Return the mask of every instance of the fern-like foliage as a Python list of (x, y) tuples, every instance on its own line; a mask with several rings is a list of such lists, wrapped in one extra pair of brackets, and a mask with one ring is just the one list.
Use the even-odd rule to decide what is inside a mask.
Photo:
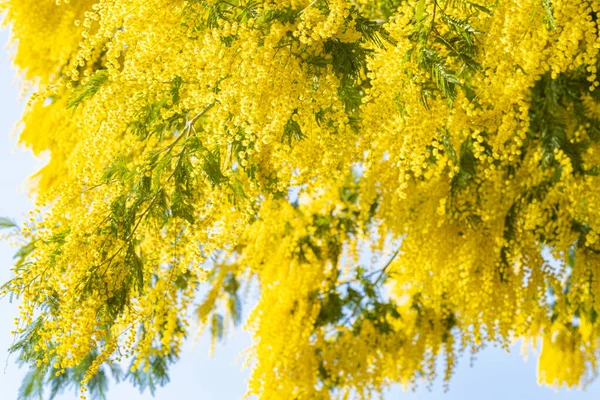
[(93, 97), (95, 95), (108, 79), (109, 75), (107, 70), (98, 70), (94, 75), (89, 78), (86, 82), (76, 87), (71, 95), (68, 100), (67, 105), (68, 108), (77, 108), (85, 99)]

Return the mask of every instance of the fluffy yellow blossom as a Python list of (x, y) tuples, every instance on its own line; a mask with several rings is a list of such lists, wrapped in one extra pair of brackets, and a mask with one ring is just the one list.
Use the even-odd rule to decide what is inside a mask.
[[(252, 371), (247, 393), (265, 399), (370, 398), (394, 382), (409, 387), (434, 379), (439, 359), (444, 361), (444, 380), (450, 379), (460, 353), (477, 351), (488, 342), (506, 347), (515, 340), (542, 341), (538, 382), (553, 386), (584, 386), (596, 375), (600, 351), (600, 180), (599, 2), (595, 0), (227, 0), (0, 0), (0, 8), (12, 33), (14, 62), (32, 93), (21, 121), (20, 142), (50, 160), (35, 176), (35, 209), (20, 227), (0, 219), (20, 243), (13, 277), (0, 291), (21, 298), (13, 349), (32, 368), (24, 384), (34, 388), (75, 383), (84, 398), (104, 385), (107, 373), (124, 363), (128, 378), (141, 388), (166, 383), (169, 365), (178, 359), (184, 341), (198, 324), (217, 340), (240, 321), (255, 338), (247, 359)], [(240, 309), (245, 294), (256, 290), (261, 297), (251, 311)]]

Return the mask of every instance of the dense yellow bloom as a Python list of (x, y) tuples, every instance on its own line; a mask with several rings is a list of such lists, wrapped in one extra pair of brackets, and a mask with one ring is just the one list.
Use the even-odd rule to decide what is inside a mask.
[(596, 374), (600, 347), (600, 179), (599, 2), (595, 0), (506, 0), (474, 2), (463, 0), (176, 0), (0, 0), (14, 39), (14, 63), (23, 71), (26, 88), (35, 88), (22, 118), (21, 143), (51, 156), (35, 178), (36, 208), (14, 234), (22, 243), (13, 278), (1, 291), (21, 297), (16, 350), (33, 368), (27, 382), (46, 382), (63, 375), (80, 385), (82, 396), (99, 385), (100, 371), (131, 360), (129, 376), (139, 387), (162, 383), (196, 322), (219, 338), (230, 322), (239, 323), (243, 288), (258, 289), (261, 297), (244, 325), (255, 337), (248, 361), (253, 369), (247, 393), (266, 399), (370, 398), (395, 381), (410, 386), (434, 377), (438, 359), (445, 359), (445, 380), (450, 379), (458, 355), (491, 342), (507, 347), (513, 340), (540, 341), (539, 383), (582, 387)]

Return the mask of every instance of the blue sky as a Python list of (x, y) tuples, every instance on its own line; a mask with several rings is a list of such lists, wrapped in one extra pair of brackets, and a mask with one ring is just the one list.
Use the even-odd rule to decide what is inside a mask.
[[(553, 399), (600, 399), (600, 383), (595, 382), (585, 392), (562, 390), (557, 392), (545, 387), (539, 387), (536, 382), (536, 357), (533, 353), (527, 363), (520, 353), (520, 346), (516, 345), (509, 354), (499, 349), (489, 348), (479, 353), (472, 369), (467, 358), (461, 359), (447, 394), (438, 381), (430, 392), (423, 387), (415, 392), (404, 392), (396, 387), (385, 394), (385, 399), (428, 400), (483, 400), (526, 399), (530, 400)], [(239, 355), (250, 343), (249, 335), (243, 332), (237, 332), (227, 339), (227, 344), (218, 346), (214, 356), (209, 357), (209, 338), (203, 335), (196, 343), (192, 340), (185, 346), (183, 356), (179, 363), (172, 367), (171, 383), (157, 391), (154, 399), (161, 400), (179, 399), (225, 400), (242, 398), (248, 373), (242, 369), (242, 359)], [(32, 174), (41, 163), (27, 150), (17, 147), (11, 133), (22, 109), (17, 88), (15, 71), (11, 68), (8, 55), (4, 48), (8, 40), (8, 33), (3, 30), (0, 34), (0, 43), (3, 47), (0, 51), (0, 216), (6, 216), (21, 220), (31, 206), (26, 189), (27, 177)], [(14, 356), (9, 357), (6, 350), (12, 342), (9, 332), (12, 328), (12, 320), (17, 314), (16, 304), (5, 299), (0, 302), (0, 400), (13, 400), (17, 398), (18, 388), (25, 371), (17, 367)], [(140, 394), (128, 384), (112, 386), (108, 400), (131, 400), (152, 398), (148, 393)], [(10, 279), (13, 249), (4, 242), (0, 242), (0, 283)], [(65, 400), (78, 398), (74, 393), (70, 392), (58, 397)]]

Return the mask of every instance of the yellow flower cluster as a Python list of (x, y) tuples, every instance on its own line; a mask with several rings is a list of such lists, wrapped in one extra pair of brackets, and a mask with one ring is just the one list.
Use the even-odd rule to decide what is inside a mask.
[(458, 355), (491, 342), (507, 347), (513, 340), (542, 340), (538, 381), (552, 386), (581, 386), (595, 375), (600, 354), (600, 184), (599, 3), (595, 0), (407, 0), (184, 0), (0, 0), (14, 39), (14, 62), (34, 92), (22, 117), (21, 142), (37, 154), (50, 153), (50, 160), (35, 176), (36, 209), (15, 234), (21, 243), (13, 278), (0, 290), (21, 297), (16, 350), (45, 383), (63, 375), (80, 386), (83, 397), (97, 385), (101, 370), (130, 360), (128, 376), (140, 387), (165, 381), (168, 364), (177, 360), (183, 342), (197, 323), (220, 338), (231, 320), (239, 323), (242, 288), (257, 286), (261, 297), (244, 325), (254, 336), (248, 393), (266, 399), (368, 398), (396, 381), (408, 386), (434, 378), (439, 358), (445, 360), (445, 379), (450, 380)]

